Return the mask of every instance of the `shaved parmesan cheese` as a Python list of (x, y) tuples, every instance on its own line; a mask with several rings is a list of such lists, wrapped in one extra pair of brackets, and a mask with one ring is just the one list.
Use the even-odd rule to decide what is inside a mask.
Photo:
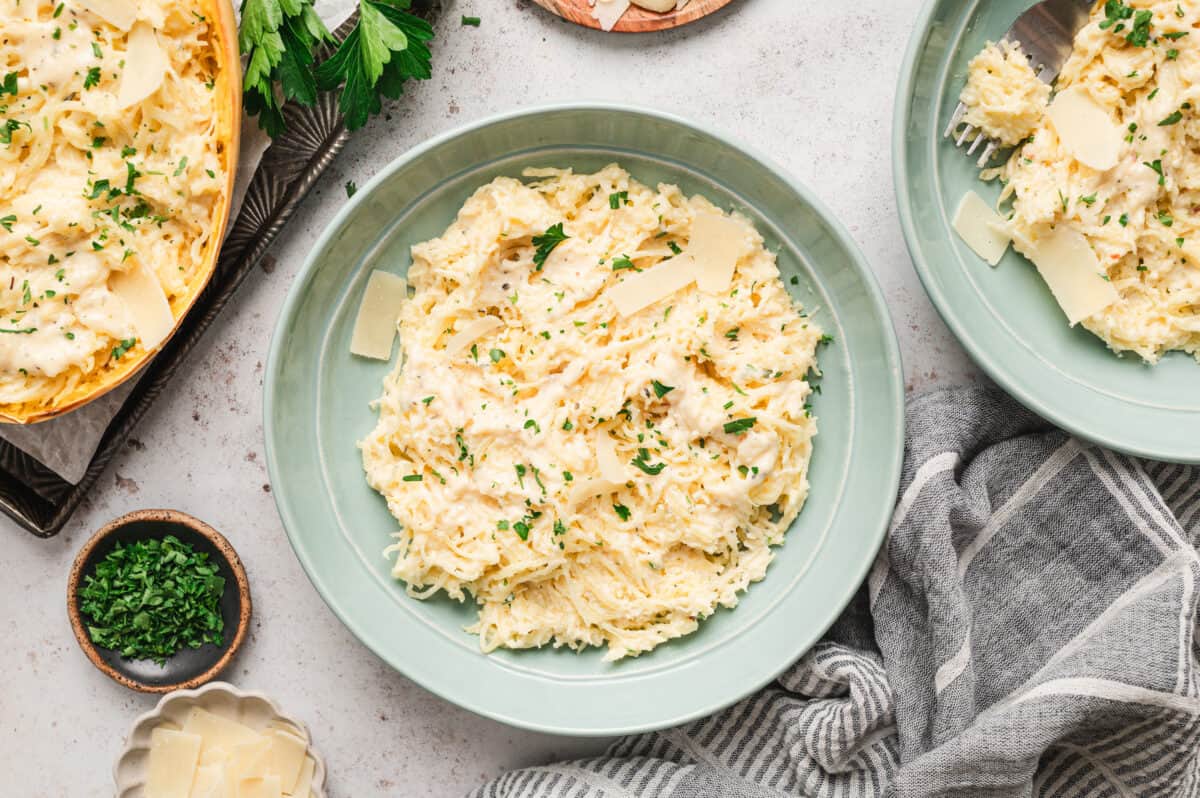
[(169, 302), (157, 277), (145, 266), (137, 265), (127, 271), (114, 273), (109, 279), (109, 288), (124, 304), (140, 345), (148, 351), (157, 349), (173, 330), (175, 322)]
[(696, 279), (698, 272), (697, 264), (694, 258), (687, 253), (670, 259), (648, 270), (630, 275), (620, 283), (607, 289), (605, 295), (615, 306), (621, 316), (628, 317), (684, 288)]
[(703, 211), (694, 216), (687, 253), (693, 257), (698, 267), (697, 284), (701, 290), (711, 294), (722, 293), (727, 290), (732, 279), (737, 261), (744, 249), (746, 237), (744, 227), (732, 219), (717, 212)]
[(282, 791), (291, 793), (300, 776), (307, 749), (307, 742), (287, 732), (279, 730), (273, 730), (266, 735), (270, 741), (270, 750), (265, 771), (267, 775), (274, 775), (279, 778)]
[(134, 26), (129, 34), (124, 67), (118, 92), (118, 107), (123, 109), (139, 103), (156, 92), (161, 85), (169, 65), (167, 57), (162, 48), (153, 29), (146, 22), (140, 22)]
[(235, 746), (253, 743), (259, 739), (260, 735), (248, 726), (200, 708), (194, 708), (184, 722), (183, 732), (200, 736), (203, 741), (203, 750), (207, 752), (211, 748), (230, 750)]
[(597, 19), (602, 30), (611, 31), (614, 26), (630, 5), (630, 0), (596, 0), (591, 14), (593, 18)]
[(121, 31), (128, 31), (133, 25), (137, 17), (137, 9), (130, 0), (80, 0), (80, 5), (88, 11), (98, 16)]
[(396, 332), (396, 325), (402, 303), (407, 299), (407, 283), (403, 277), (375, 269), (370, 276), (362, 297), (353, 332), (350, 350), (354, 355), (380, 360), (391, 359), (392, 345)]
[(498, 317), (489, 315), (475, 319), (464, 325), (462, 329), (455, 333), (446, 344), (444, 353), (447, 357), (456, 355), (482, 336), (504, 326), (503, 321)]
[(615, 440), (602, 428), (598, 433), (595, 447), (601, 476), (607, 481), (619, 484), (626, 482), (626, 471), (616, 453)]
[(278, 776), (261, 776), (241, 780), (238, 785), (237, 798), (281, 798), (282, 794), (280, 782)]
[(1102, 276), (1099, 262), (1086, 237), (1072, 228), (1061, 226), (1047, 236), (1039, 240), (1026, 255), (1032, 260), (1066, 315), (1072, 326), (1113, 304), (1120, 298), (1111, 283)]
[(155, 728), (151, 734), (151, 743), (145, 794), (147, 798), (188, 798), (202, 741), (199, 736), (165, 728)]
[(188, 798), (224, 798), (226, 791), (225, 770), (222, 764), (202, 765), (196, 769), (191, 788)]
[(1000, 216), (975, 192), (971, 191), (964, 195), (958, 207), (953, 223), (954, 229), (968, 246), (981, 258), (994, 267), (997, 264), (1007, 249), (1011, 239), (1004, 230), (1004, 219)]
[(645, 9), (656, 12), (666, 12), (676, 8), (676, 0), (632, 0), (633, 4)]
[(300, 798), (308, 798), (311, 792), (311, 787), (316, 764), (312, 758), (306, 756), (301, 768), (300, 775), (294, 786), (290, 795)]
[(1117, 164), (1124, 133), (1112, 120), (1107, 112), (1083, 88), (1068, 88), (1055, 97), (1047, 111), (1047, 115), (1054, 127), (1063, 145), (1079, 162), (1099, 171), (1107, 171)]
[(624, 483), (613, 482), (605, 479), (594, 479), (584, 482), (576, 482), (568, 499), (568, 507), (572, 509), (582, 502), (595, 496), (611, 494), (621, 488)]

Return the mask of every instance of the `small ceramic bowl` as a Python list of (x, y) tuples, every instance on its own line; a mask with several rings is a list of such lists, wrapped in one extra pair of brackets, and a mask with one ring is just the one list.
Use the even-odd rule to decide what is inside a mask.
[[(152, 693), (166, 693), (179, 689), (195, 688), (212, 680), (229, 664), (242, 644), (246, 635), (252, 608), (248, 581), (240, 559), (228, 541), (217, 531), (195, 518), (175, 510), (139, 510), (113, 520), (99, 530), (83, 547), (77, 555), (68, 580), (67, 601), (69, 618), (79, 644), (93, 665), (119, 683), (131, 689)], [(171, 535), (207, 554), (225, 580), (225, 589), (220, 601), (220, 610), (224, 623), (224, 645), (205, 644), (197, 649), (183, 648), (161, 665), (153, 661), (124, 659), (118, 652), (94, 645), (87, 632), (87, 621), (80, 611), (78, 595), (84, 577), (119, 544)]]
[(315, 763), (311, 792), (312, 798), (325, 798), (326, 767), (323, 759), (313, 747), (308, 729), (302, 722), (283, 713), (276, 703), (262, 693), (241, 690), (226, 682), (212, 682), (198, 689), (175, 691), (163, 697), (153, 709), (136, 719), (113, 771), (117, 798), (144, 798), (148, 767), (150, 742), (153, 729), (164, 724), (176, 728), (181, 727), (191, 709), (197, 706), (214, 713), (242, 723), (256, 730), (270, 726), (283, 726), (309, 742), (307, 753)]

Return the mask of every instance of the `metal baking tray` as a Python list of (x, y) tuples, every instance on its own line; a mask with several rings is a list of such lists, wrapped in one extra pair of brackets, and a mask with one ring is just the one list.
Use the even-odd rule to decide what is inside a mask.
[[(288, 129), (267, 148), (252, 180), (239, 213), (225, 241), (212, 278), (169, 343), (142, 371), (135, 387), (108, 426), (83, 478), (76, 484), (69, 483), (12, 444), (0, 439), (0, 510), (37, 537), (49, 538), (59, 533), (149, 407), (160, 397), (170, 380), (249, 273), (253, 271), (306, 196), (343, 147), (350, 134), (345, 130), (334, 93), (322, 93), (312, 108), (289, 103), (284, 109)], [(441, 2), (414, 3), (414, 12), (433, 22), (440, 11)], [(348, 35), (357, 21), (357, 11), (332, 33), (339, 42)]]

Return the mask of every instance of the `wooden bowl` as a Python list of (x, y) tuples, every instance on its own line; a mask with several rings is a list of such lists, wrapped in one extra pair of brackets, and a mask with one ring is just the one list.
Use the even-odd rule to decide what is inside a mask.
[[(252, 606), (248, 580), (239, 557), (225, 537), (198, 519), (178, 511), (150, 509), (132, 512), (106, 524), (80, 550), (71, 569), (67, 589), (67, 609), (72, 628), (81, 648), (95, 667), (117, 682), (133, 690), (150, 693), (166, 693), (180, 689), (194, 689), (212, 680), (228, 666), (244, 641), (251, 616)], [(182, 648), (161, 666), (152, 660), (131, 660), (121, 657), (119, 652), (97, 646), (90, 638), (79, 606), (78, 595), (84, 577), (119, 544), (167, 536), (171, 535), (207, 554), (225, 580), (225, 589), (219, 604), (224, 624), (224, 644), (220, 646), (206, 643), (199, 648)]]
[[(700, 19), (726, 6), (733, 0), (691, 0), (683, 9), (664, 12), (654, 12), (633, 5), (621, 16), (611, 32), (632, 33), (651, 32), (674, 28)], [(537, 4), (551, 12), (575, 24), (600, 30), (599, 22), (592, 16), (592, 7), (588, 0), (534, 0)]]

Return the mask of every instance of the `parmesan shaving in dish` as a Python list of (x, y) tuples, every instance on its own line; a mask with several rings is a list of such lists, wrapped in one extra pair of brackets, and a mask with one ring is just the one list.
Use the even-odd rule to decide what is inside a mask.
[(652, 12), (663, 13), (682, 10), (690, 0), (588, 0), (592, 8), (592, 17), (596, 19), (602, 30), (611, 31), (619, 20), (632, 5)]
[[(1079, 322), (1116, 352), (1132, 351), (1151, 364), (1174, 349), (1200, 358), (1200, 32), (1200, 4), (1139, 0), (1131, 3), (1098, 3), (1057, 79), (1055, 98), (1004, 165), (984, 171), (983, 177), (1002, 181), (1001, 203), (1012, 202), (1007, 227), (1015, 248), (1034, 262), (1049, 281), (1071, 324)], [(1029, 77), (1005, 77), (1005, 85), (988, 94), (963, 92), (962, 99), (980, 119), (1006, 114), (1007, 97), (1028, 94)]]
[[(384, 383), (377, 427), (360, 445), (368, 481), (402, 525), (393, 547), (394, 573), (418, 599), (439, 593), (477, 602), (480, 647), (607, 646), (606, 660), (636, 655), (696, 629), (718, 606), (733, 607), (749, 584), (761, 578), (808, 493), (807, 471), (816, 425), (807, 405), (821, 331), (787, 295), (772, 254), (750, 222), (670, 185), (647, 187), (613, 164), (594, 174), (539, 169), (530, 183), (502, 177), (476, 190), (441, 237), (414, 246), (408, 278), (414, 293), (404, 305), (399, 326), (405, 355)], [(735, 230), (728, 281), (718, 295), (696, 285), (705, 254), (692, 249), (707, 218)], [(620, 287), (681, 265), (686, 273), (663, 288), (645, 287), (646, 300), (626, 305)]]
[(0, 90), (0, 357), (0, 413), (8, 420), (25, 420), (83, 398), (89, 389), (127, 372), (165, 340), (211, 270), (228, 200), (229, 173), (236, 154), (236, 95), (221, 59), (231, 45), (232, 10), (213, 18), (217, 3), (156, 0), (90, 0), (65, 6), (32, 0), (1, 0), (0, 75), (6, 90)]

